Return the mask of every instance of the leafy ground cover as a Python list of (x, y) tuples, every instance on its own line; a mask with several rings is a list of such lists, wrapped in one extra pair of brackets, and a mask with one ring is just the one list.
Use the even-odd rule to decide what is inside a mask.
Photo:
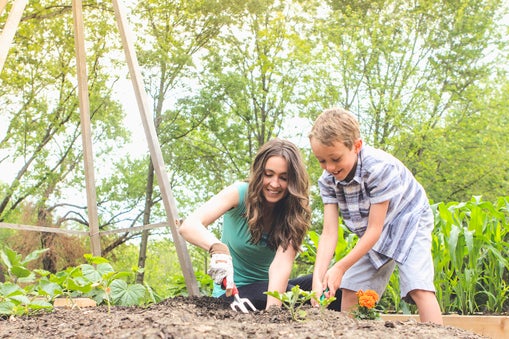
[(15, 317), (6, 317), (0, 321), (0, 338), (173, 338), (332, 338), (336, 337), (351, 338), (426, 338), (432, 339), (463, 338), (483, 338), (477, 334), (453, 327), (407, 321), (358, 320), (350, 318), (339, 312), (309, 308), (305, 308), (306, 314), (304, 320), (298, 321), (292, 320), (289, 312), (285, 308), (253, 312), (246, 314), (233, 311), (227, 303), (211, 297), (174, 297), (146, 307), (134, 306), (130, 307), (120, 306), (113, 306), (109, 309), (105, 306), (85, 308), (56, 308), (51, 312), (41, 311), (38, 315)]

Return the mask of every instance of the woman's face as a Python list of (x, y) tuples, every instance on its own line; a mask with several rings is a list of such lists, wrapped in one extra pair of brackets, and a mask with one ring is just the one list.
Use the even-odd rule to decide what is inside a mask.
[(276, 203), (285, 197), (287, 193), (288, 183), (288, 168), (286, 160), (280, 156), (271, 156), (267, 161), (265, 165), (263, 180), (263, 193), (265, 200), (269, 203)]

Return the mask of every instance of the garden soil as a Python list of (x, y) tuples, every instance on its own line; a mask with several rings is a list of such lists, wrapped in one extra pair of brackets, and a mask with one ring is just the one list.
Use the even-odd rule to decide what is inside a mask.
[(316, 338), (424, 338), (428, 339), (469, 338), (483, 338), (475, 333), (452, 327), (409, 321), (355, 320), (340, 312), (305, 307), (306, 315), (303, 320), (296, 321), (291, 319), (289, 311), (283, 308), (273, 308), (267, 311), (258, 311), (245, 314), (232, 310), (228, 303), (211, 297), (176, 297), (145, 307), (121, 307), (113, 306), (109, 309), (105, 306), (81, 308), (77, 307), (69, 308), (57, 307), (53, 311), (30, 316), (4, 318), (0, 320), (0, 338), (138, 338), (205, 338), (209, 339), (222, 338)]

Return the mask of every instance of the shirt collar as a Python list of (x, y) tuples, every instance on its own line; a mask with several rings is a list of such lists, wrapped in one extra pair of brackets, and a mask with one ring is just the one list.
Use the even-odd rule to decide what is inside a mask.
[(357, 183), (360, 184), (361, 182), (361, 175), (362, 161), (362, 157), (361, 155), (363, 151), (364, 147), (362, 147), (358, 154), (356, 166), (355, 173), (352, 179), (348, 181), (342, 181), (338, 180), (333, 176), (332, 175), (333, 182), (337, 185), (347, 186), (353, 183)]

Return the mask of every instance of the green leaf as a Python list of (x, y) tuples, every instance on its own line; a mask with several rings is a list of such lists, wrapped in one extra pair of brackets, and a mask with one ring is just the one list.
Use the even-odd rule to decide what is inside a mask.
[(140, 284), (136, 284), (128, 285), (124, 280), (117, 279), (112, 282), (110, 286), (111, 290), (111, 294), (114, 304), (124, 306), (130, 306), (137, 305), (141, 304), (144, 299), (145, 295), (145, 287)]
[(53, 309), (53, 305), (45, 300), (44, 300), (37, 299), (33, 301), (28, 305), (30, 309), (37, 310), (42, 309), (46, 309), (50, 310)]
[(66, 281), (65, 288), (71, 291), (77, 291), (83, 293), (87, 293), (91, 291), (92, 289), (92, 282), (89, 281), (80, 277), (78, 277), (74, 279), (67, 279)]
[(9, 298), (11, 301), (15, 301), (16, 305), (17, 304), (27, 305), (30, 304), (30, 299), (25, 295), (14, 295)]
[(114, 271), (112, 267), (109, 263), (100, 263), (102, 264), (98, 264), (96, 268), (93, 266), (89, 264), (84, 264), (80, 265), (83, 275), (85, 278), (92, 282), (99, 282), (103, 280), (108, 280), (104, 278), (107, 274), (114, 273)]
[(24, 278), (28, 277), (32, 274), (34, 274), (31, 271), (26, 268), (22, 266), (17, 265), (13, 265), (10, 271), (13, 275), (14, 275), (19, 278)]
[(16, 305), (10, 301), (6, 300), (8, 301), (4, 301), (0, 302), (0, 314), (5, 315), (9, 315), (13, 314), (13, 309), (14, 309)]
[(0, 256), (2, 260), (9, 270), (13, 265), (14, 264), (18, 263), (19, 261), (17, 260), (16, 253), (9, 249), (10, 248), (5, 248), (4, 250), (0, 251)]
[(94, 256), (90, 254), (85, 254), (84, 256), (88, 263), (94, 265), (109, 263), (109, 259), (108, 261), (106, 258)]
[(46, 249), (36, 250), (27, 255), (24, 260), (22, 260), (21, 264), (25, 264), (32, 261), (37, 259), (43, 253), (47, 252), (50, 249), (48, 248), (44, 248)]
[(15, 284), (9, 283), (2, 283), (4, 284), (0, 284), (0, 297), (4, 297), (5, 298), (17, 295), (24, 295), (25, 291), (19, 286)]
[(51, 297), (52, 298), (63, 293), (62, 289), (58, 284), (45, 280), (40, 280), (39, 283), (39, 287), (38, 291), (39, 295), (46, 295)]

